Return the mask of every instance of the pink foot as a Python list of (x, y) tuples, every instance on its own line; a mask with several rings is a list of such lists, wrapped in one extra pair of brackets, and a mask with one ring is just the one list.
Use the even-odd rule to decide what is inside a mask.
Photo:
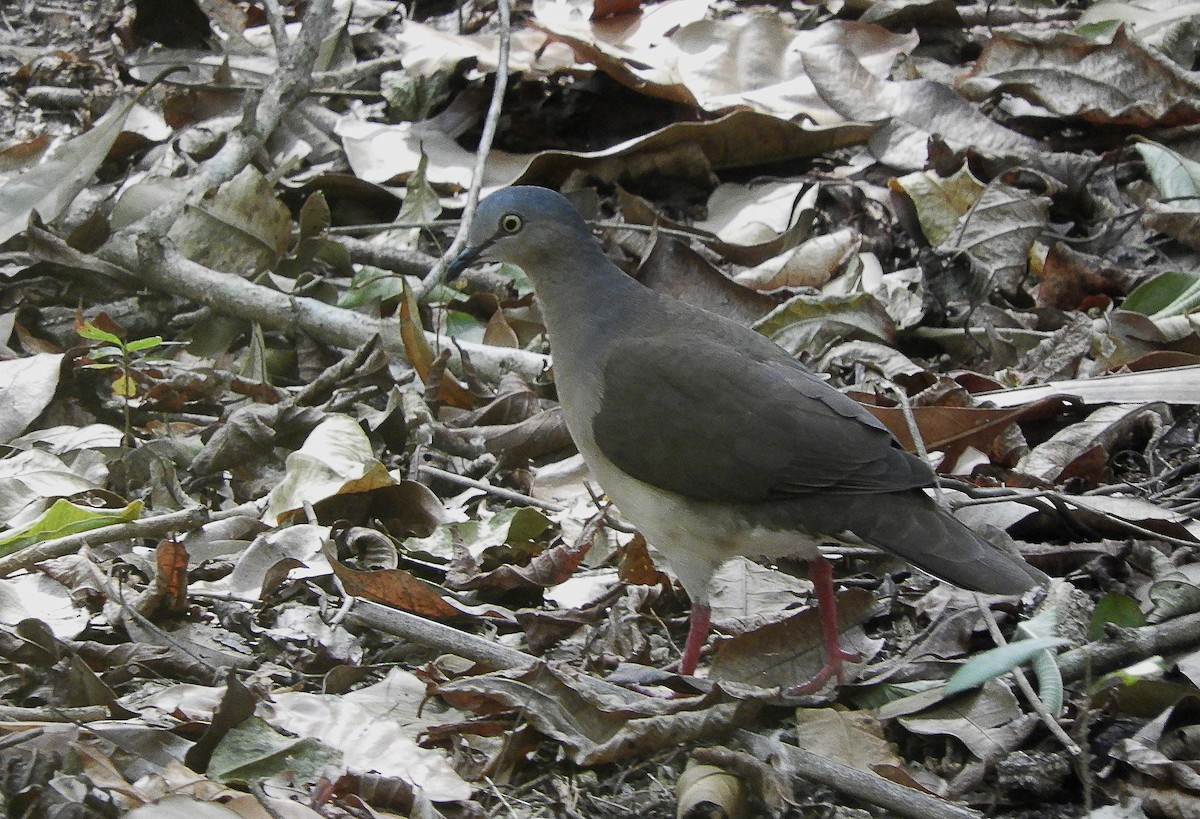
[(843, 663), (860, 660), (860, 655), (841, 649), (836, 606), (836, 594), (833, 584), (832, 566), (823, 557), (819, 556), (810, 561), (810, 577), (815, 587), (823, 636), (825, 663), (813, 678), (807, 682), (789, 689), (789, 693), (806, 694), (820, 690), (835, 675), (839, 685), (844, 683)]
[(684, 675), (693, 675), (696, 669), (701, 651), (709, 632), (711, 623), (711, 607), (705, 604), (693, 604), (689, 615), (689, 630), (679, 668), (680, 673)]

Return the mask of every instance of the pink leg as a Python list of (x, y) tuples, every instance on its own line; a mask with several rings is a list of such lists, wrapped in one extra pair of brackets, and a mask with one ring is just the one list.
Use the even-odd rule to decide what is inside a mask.
[(690, 611), (689, 624), (689, 630), (680, 664), (680, 674), (689, 675), (694, 673), (699, 659), (700, 653), (710, 630), (711, 614), (711, 607), (705, 604), (693, 604)]
[(811, 693), (820, 689), (831, 678), (836, 675), (839, 683), (843, 682), (843, 662), (857, 660), (858, 656), (841, 648), (840, 644), (835, 592), (831, 563), (819, 556), (810, 561), (809, 568), (810, 577), (815, 587), (823, 636), (825, 659), (824, 665), (810, 681), (792, 689), (796, 693)]

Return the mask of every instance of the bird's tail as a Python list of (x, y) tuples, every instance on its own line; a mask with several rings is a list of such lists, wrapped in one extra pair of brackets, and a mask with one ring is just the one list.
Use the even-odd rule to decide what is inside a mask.
[(966, 589), (995, 594), (1019, 594), (1048, 580), (1044, 573), (1028, 564), (1018, 556), (1004, 552), (938, 506), (920, 489), (905, 492), (824, 497), (829, 509), (841, 506), (837, 517), (844, 522), (847, 518), (856, 521), (850, 530), (865, 541), (897, 555), (925, 572)]

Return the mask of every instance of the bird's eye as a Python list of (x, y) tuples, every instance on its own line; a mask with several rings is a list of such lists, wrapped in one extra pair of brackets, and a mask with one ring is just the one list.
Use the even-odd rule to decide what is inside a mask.
[(513, 214), (506, 214), (500, 219), (499, 226), (505, 233), (513, 234), (519, 231), (523, 225), (523, 221), (520, 216)]

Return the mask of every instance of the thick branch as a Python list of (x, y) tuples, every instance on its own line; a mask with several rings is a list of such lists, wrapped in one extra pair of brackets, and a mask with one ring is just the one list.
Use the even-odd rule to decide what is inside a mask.
[(1200, 642), (1200, 612), (1179, 617), (1161, 624), (1137, 628), (1117, 629), (1116, 637), (1087, 644), (1059, 655), (1057, 660), (1065, 680), (1078, 680), (1089, 674), (1099, 675), (1127, 666), (1157, 654), (1164, 654), (1196, 647)]
[[(406, 357), (396, 324), (305, 297), (288, 295), (253, 283), (239, 277), (210, 269), (146, 239), (136, 249), (129, 243), (110, 243), (105, 252), (106, 260), (136, 272), (138, 279), (149, 286), (205, 304), (220, 313), (257, 322), (266, 328), (304, 332), (325, 343), (352, 350), (376, 336), (381, 338), (385, 350), (397, 360), (404, 361)], [(485, 378), (498, 381), (504, 372), (515, 372), (530, 380), (540, 377), (547, 365), (547, 357), (522, 350), (461, 342), (459, 346), (470, 356), (472, 365)], [(455, 349), (445, 340), (427, 332), (430, 343)]]

